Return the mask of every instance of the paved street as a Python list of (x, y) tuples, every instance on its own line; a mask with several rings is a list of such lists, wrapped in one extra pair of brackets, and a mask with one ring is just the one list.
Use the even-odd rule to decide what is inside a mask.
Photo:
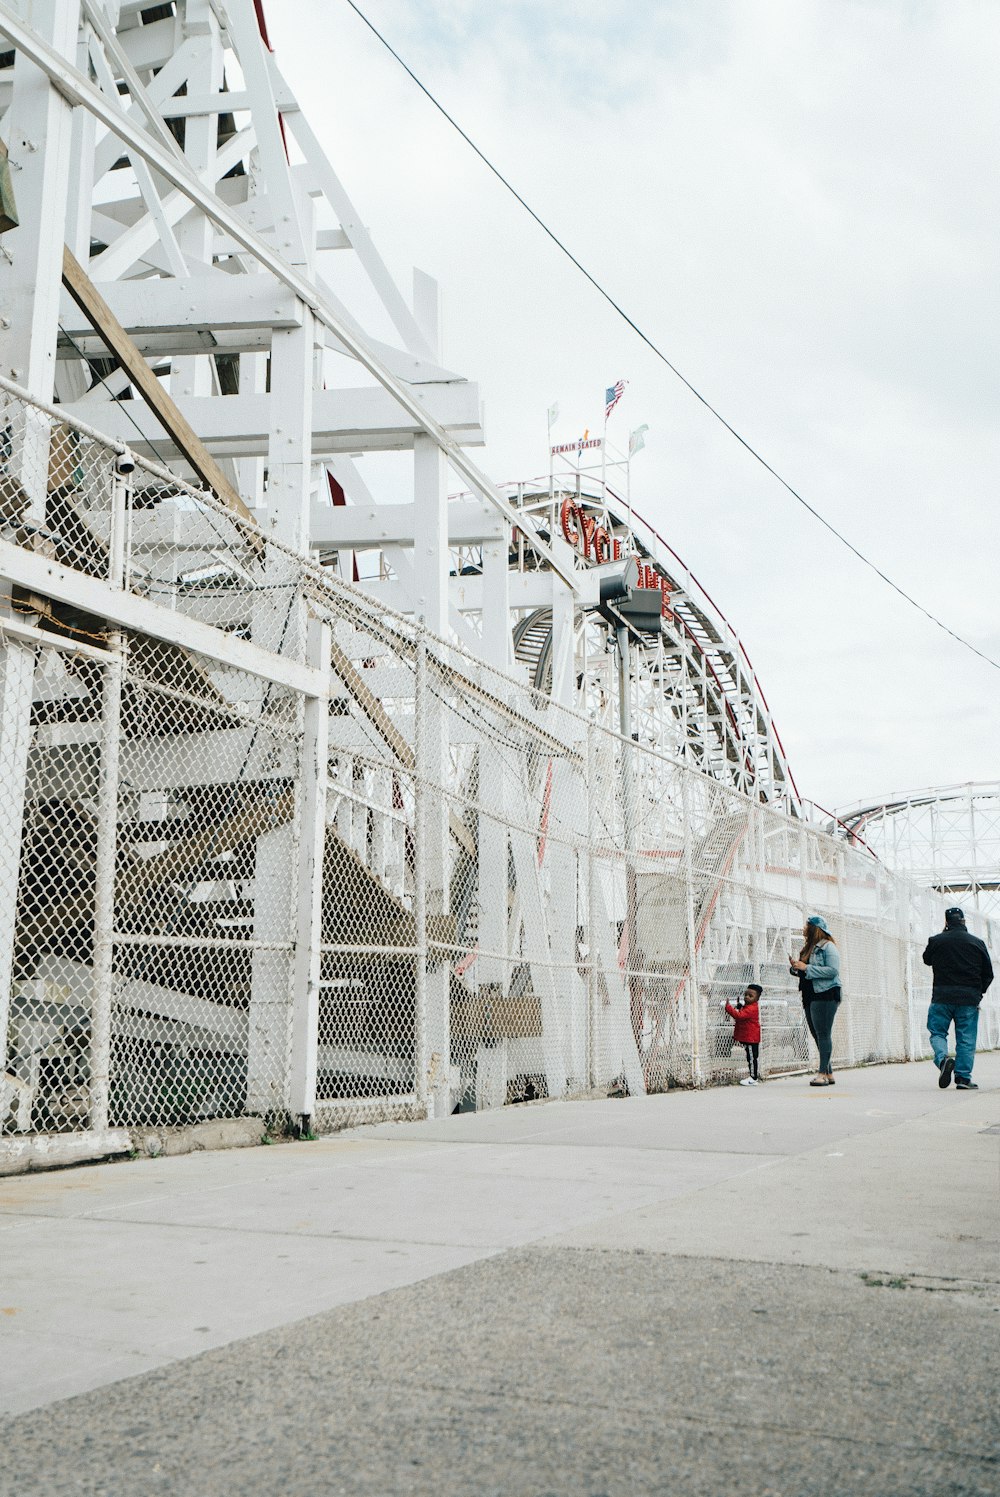
[(0, 1181), (0, 1493), (36, 1494), (404, 1493), (619, 1497), (634, 1493), (863, 1494), (994, 1494), (998, 1478), (997, 1392), (1000, 1357), (1000, 1054), (977, 1058), (978, 1093), (939, 1092), (929, 1063), (840, 1073), (836, 1089), (810, 1091), (804, 1078), (654, 1098), (542, 1104), (427, 1123), (370, 1128), (324, 1141), (82, 1168)]

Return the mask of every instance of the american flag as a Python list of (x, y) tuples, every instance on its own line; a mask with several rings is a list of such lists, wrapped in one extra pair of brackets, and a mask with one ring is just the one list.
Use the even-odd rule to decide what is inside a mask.
[(619, 380), (614, 386), (606, 389), (606, 399), (605, 420), (607, 420), (614, 408), (622, 397), (627, 382), (623, 380)]

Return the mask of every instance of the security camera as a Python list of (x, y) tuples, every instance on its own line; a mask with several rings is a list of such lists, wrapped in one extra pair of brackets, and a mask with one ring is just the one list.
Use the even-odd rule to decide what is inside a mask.
[(136, 462), (134, 455), (127, 447), (124, 451), (117, 456), (115, 465), (116, 471), (119, 475), (125, 476), (130, 474), (135, 470)]

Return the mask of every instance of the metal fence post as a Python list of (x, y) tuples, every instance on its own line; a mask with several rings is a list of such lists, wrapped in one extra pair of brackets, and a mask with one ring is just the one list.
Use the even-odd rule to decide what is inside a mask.
[[(31, 712), (36, 650), (33, 646), (22, 644), (3, 634), (4, 613), (0, 612), (0, 1069), (6, 1067), (15, 939), (29, 751), (32, 736)], [(0, 611), (5, 604), (0, 592)]]
[(637, 1051), (641, 1056), (641, 1002), (638, 992), (642, 980), (637, 975), (637, 871), (636, 765), (634, 758), (638, 751), (632, 727), (631, 703), (632, 675), (631, 655), (627, 627), (620, 623), (615, 630), (618, 656), (619, 728), (621, 740), (620, 790), (622, 805), (622, 823), (625, 858), (625, 935), (626, 965), (623, 975), (628, 1001), (629, 1019), (635, 1039)]
[(413, 903), (414, 925), (414, 1067), (415, 1087), (418, 1103), (428, 1116), (432, 1110), (429, 1086), (430, 1060), (427, 1041), (427, 1007), (428, 1001), (427, 887), (428, 865), (427, 852), (426, 789), (422, 775), (425, 753), (426, 724), (424, 718), (427, 689), (427, 650), (426, 637), (422, 630), (417, 634), (414, 704), (414, 882)]
[(131, 465), (135, 461), (120, 455), (115, 460), (115, 472), (112, 479), (108, 560), (108, 577), (112, 587), (123, 588), (130, 566), (130, 548), (128, 541), (132, 509), (131, 498)]
[(704, 1081), (701, 1062), (699, 1013), (700, 1001), (697, 942), (695, 930), (693, 846), (691, 825), (690, 772), (684, 768), (682, 772), (683, 861), (685, 875), (688, 960), (688, 1018), (690, 1057), (690, 1072), (692, 1084), (698, 1088)]
[(902, 880), (893, 875), (896, 892), (897, 928), (905, 952), (906, 1020), (905, 1039), (908, 1061), (915, 1062), (921, 1057), (917, 1038), (918, 1028), (915, 1009), (914, 946), (913, 931), (912, 888), (905, 886)]
[[(304, 730), (301, 761), (300, 836), (293, 985), (290, 1096), (290, 1110), (306, 1127), (315, 1109), (316, 1100), (324, 861), (326, 833), (326, 804), (329, 704), (325, 696), (307, 698), (304, 707)], [(329, 672), (332, 632), (328, 620), (309, 618), (307, 639), (308, 663)]]
[[(845, 857), (843, 845), (838, 843), (835, 854), (837, 901), (837, 919), (838, 923), (837, 938), (840, 942), (842, 954), (847, 945), (847, 930), (844, 894), (845, 870)], [(838, 1014), (845, 1017), (847, 1022), (847, 1049), (849, 1064), (854, 1064), (858, 1052), (855, 1014), (856, 1004), (852, 1002), (839, 1004)], [(847, 992), (846, 983), (851, 974), (845, 971), (842, 978)], [(880, 1011), (887, 999), (887, 992), (883, 991)], [(877, 994), (874, 1001), (879, 1005), (879, 998)]]
[(90, 1123), (95, 1132), (108, 1129), (110, 1113), (111, 1028), (114, 950), (115, 898), (122, 686), (127, 645), (120, 631), (112, 631), (107, 645), (113, 657), (104, 668), (101, 726), (102, 737), (95, 862), (94, 923), (92, 969)]
[(596, 895), (598, 868), (595, 843), (596, 808), (597, 754), (595, 725), (592, 720), (587, 723), (586, 793), (587, 815), (587, 837), (583, 854), (587, 861), (587, 922), (584, 928), (587, 932), (587, 1062), (589, 1087), (596, 1088), (600, 1083), (599, 1039), (600, 1035), (599, 982), (597, 963), (598, 948), (596, 928), (598, 902)]

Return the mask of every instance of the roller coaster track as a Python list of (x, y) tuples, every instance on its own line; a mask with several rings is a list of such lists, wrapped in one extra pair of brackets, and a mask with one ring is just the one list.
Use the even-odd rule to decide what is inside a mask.
[[(713, 601), (659, 534), (638, 517), (620, 496), (608, 487), (603, 503), (597, 494), (583, 494), (582, 502), (603, 508), (611, 523), (619, 524), (628, 513), (639, 561), (652, 566), (670, 588), (670, 613), (664, 618), (662, 638), (636, 632), (633, 640), (638, 671), (659, 690), (673, 715), (686, 726), (686, 751), (692, 761), (714, 777), (760, 799), (783, 804), (796, 815), (802, 810), (799, 795), (764, 694), (741, 642)], [(527, 668), (531, 685), (544, 692), (552, 687), (552, 609), (540, 608), (519, 620), (513, 628), (514, 658)]]

